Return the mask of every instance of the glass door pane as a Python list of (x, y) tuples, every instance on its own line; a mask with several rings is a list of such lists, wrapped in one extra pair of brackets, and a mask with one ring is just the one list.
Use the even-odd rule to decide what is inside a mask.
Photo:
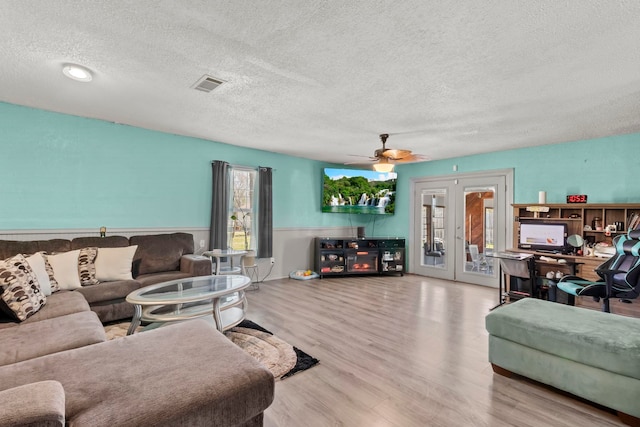
[(424, 275), (452, 280), (454, 267), (453, 256), (453, 247), (451, 240), (453, 233), (452, 227), (454, 221), (449, 219), (454, 212), (450, 207), (452, 194), (450, 184), (432, 183), (419, 183), (415, 188), (416, 204), (415, 217), (416, 221), (415, 226), (416, 237), (415, 242), (420, 246), (412, 251), (415, 255), (414, 262), (416, 273)]
[[(492, 185), (479, 188), (465, 188), (464, 193), (464, 209), (465, 213), (464, 234), (465, 247), (464, 264), (464, 272), (469, 273), (488, 275), (493, 275), (492, 258), (486, 259), (486, 252), (493, 250), (492, 236), (488, 239), (487, 232), (492, 233), (493, 227), (493, 204), (495, 189)], [(487, 216), (490, 216), (491, 222), (490, 227), (487, 228)], [(490, 240), (490, 248), (487, 248), (487, 239)]]
[[(457, 222), (457, 243), (456, 254), (460, 257), (456, 262), (456, 279), (470, 283), (493, 286), (497, 278), (495, 259), (490, 256), (497, 248), (498, 244), (497, 225), (499, 217), (504, 218), (503, 214), (498, 215), (496, 208), (502, 201), (497, 200), (498, 194), (498, 188), (504, 188), (501, 182), (488, 178), (474, 180), (461, 178), (458, 190), (460, 206)], [(500, 233), (501, 237), (505, 233)]]
[(446, 256), (446, 231), (445, 202), (446, 190), (442, 189), (423, 192), (423, 210), (422, 221), (423, 225), (422, 242), (423, 254), (422, 261), (422, 265), (438, 268), (446, 268), (447, 259)]

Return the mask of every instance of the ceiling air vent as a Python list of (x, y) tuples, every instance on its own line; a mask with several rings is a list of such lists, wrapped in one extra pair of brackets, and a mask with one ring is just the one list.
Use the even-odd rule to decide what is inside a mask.
[(210, 92), (217, 87), (225, 81), (206, 75), (205, 75), (197, 81), (192, 87), (197, 90), (205, 92)]

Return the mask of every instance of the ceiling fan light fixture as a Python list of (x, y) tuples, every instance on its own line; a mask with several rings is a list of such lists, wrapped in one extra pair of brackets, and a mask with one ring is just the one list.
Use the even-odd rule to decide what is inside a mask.
[(394, 167), (395, 166), (391, 163), (385, 162), (381, 162), (373, 164), (373, 169), (377, 172), (388, 173), (393, 171)]

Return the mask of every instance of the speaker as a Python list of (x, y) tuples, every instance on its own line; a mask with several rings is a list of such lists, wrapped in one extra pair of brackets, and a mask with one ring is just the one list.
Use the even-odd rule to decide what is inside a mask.
[(360, 238), (365, 238), (365, 227), (361, 226), (359, 227), (357, 227), (357, 237)]

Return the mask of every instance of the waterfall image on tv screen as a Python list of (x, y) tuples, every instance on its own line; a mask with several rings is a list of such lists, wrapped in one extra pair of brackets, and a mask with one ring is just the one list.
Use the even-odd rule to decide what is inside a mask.
[(324, 173), (322, 199), (322, 212), (365, 214), (394, 214), (397, 174), (393, 172), (384, 173), (367, 170), (325, 168)]

